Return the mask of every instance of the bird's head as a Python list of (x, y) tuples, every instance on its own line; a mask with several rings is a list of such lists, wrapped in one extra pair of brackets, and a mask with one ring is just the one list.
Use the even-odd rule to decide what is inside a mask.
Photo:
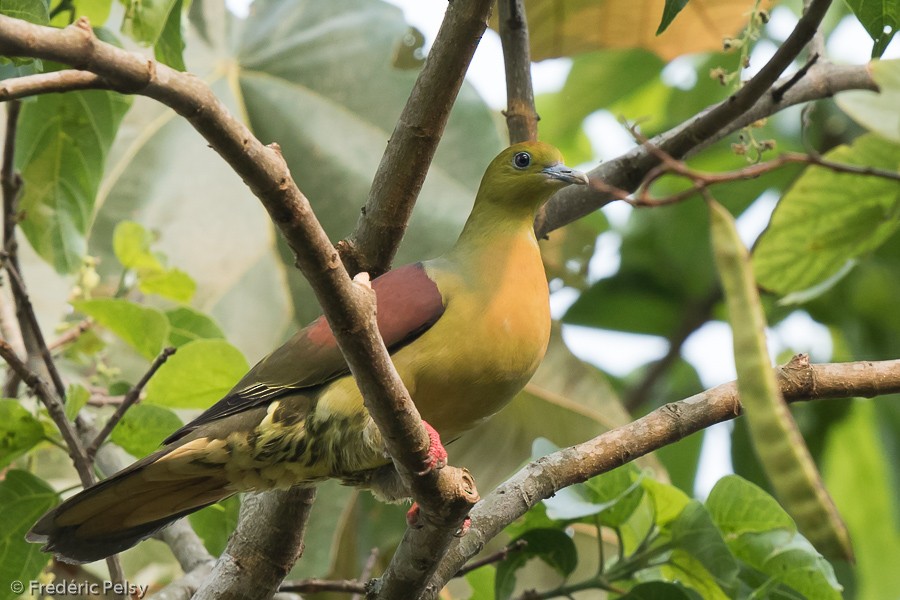
[(588, 178), (584, 173), (571, 169), (564, 164), (561, 153), (554, 146), (541, 142), (525, 142), (511, 146), (500, 153), (489, 165), (482, 180), (479, 197), (490, 198), (491, 202), (515, 205), (534, 210), (541, 206), (554, 193), (561, 188), (571, 184), (588, 184)]

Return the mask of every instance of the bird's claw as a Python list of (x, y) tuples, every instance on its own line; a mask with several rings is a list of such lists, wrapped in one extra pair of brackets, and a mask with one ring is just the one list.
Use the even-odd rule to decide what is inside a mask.
[(471, 519), (468, 517), (466, 517), (463, 522), (458, 529), (454, 532), (454, 536), (460, 538), (466, 535), (471, 526)]
[(446, 466), (448, 456), (446, 450), (443, 446), (440, 437), (438, 433), (430, 424), (423, 420), (422, 423), (429, 437), (428, 459), (423, 470), (417, 472), (416, 475), (422, 476), (427, 474), (434, 470), (440, 469)]

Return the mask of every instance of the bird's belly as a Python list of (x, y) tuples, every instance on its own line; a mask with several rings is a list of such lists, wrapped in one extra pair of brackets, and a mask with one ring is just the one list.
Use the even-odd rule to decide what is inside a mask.
[(473, 428), (497, 412), (523, 388), (539, 365), (547, 348), (550, 330), (549, 304), (545, 287), (515, 298), (530, 298), (530, 306), (517, 305), (512, 307), (504, 303), (475, 303), (454, 313), (456, 319), (469, 325), (442, 320), (418, 340), (416, 345), (395, 353), (394, 362), (424, 420), (428, 421), (447, 442)]

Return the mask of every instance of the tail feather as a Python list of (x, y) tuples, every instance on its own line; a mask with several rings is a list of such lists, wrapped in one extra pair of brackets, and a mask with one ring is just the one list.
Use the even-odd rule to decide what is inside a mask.
[[(198, 451), (203, 439), (164, 448), (111, 477), (70, 498), (42, 517), (25, 536), (28, 541), (45, 543), (43, 550), (56, 553), (60, 558), (69, 562), (91, 562), (127, 549), (147, 538), (175, 520), (234, 494), (222, 470), (201, 469), (191, 463), (189, 453), (184, 452), (184, 446), (193, 445)], [(179, 460), (173, 460), (173, 450), (177, 452)]]

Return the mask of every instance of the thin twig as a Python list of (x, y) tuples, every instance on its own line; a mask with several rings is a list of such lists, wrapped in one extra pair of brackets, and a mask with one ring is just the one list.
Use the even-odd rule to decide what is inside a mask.
[(80, 321), (72, 327), (64, 331), (60, 336), (53, 340), (48, 344), (48, 348), (52, 351), (57, 350), (75, 341), (88, 330), (93, 327), (94, 323), (92, 319), (87, 318)]
[(59, 430), (68, 448), (68, 452), (79, 475), (83, 486), (87, 487), (95, 481), (90, 461), (72, 425), (65, 415), (65, 411), (62, 403), (43, 379), (29, 368), (15, 353), (9, 344), (5, 340), (0, 340), (0, 355), (34, 393), (47, 409), (51, 418)]
[(818, 53), (813, 53), (803, 67), (801, 68), (791, 77), (784, 83), (772, 89), (771, 95), (774, 101), (778, 103), (782, 100), (786, 92), (804, 77), (818, 60), (820, 56)]
[[(376, 565), (379, 554), (379, 549), (374, 546), (371, 550), (358, 579), (359, 581), (364, 582), (368, 581), (370, 579)], [(363, 592), (353, 593), (350, 600), (363, 600)]]
[[(667, 155), (661, 159), (663, 163), (649, 172), (646, 179), (641, 185), (641, 189), (635, 198), (624, 200), (635, 206), (659, 206), (677, 203), (705, 190), (713, 185), (748, 179), (753, 179), (789, 164), (805, 164), (823, 168), (839, 173), (876, 177), (900, 183), (900, 172), (868, 166), (862, 166), (828, 160), (819, 155), (788, 152), (771, 160), (755, 164), (739, 169), (722, 173), (712, 173), (695, 170), (682, 161), (678, 161)], [(690, 179), (692, 187), (681, 192), (660, 198), (649, 197), (649, 188), (652, 183), (666, 174), (674, 174)], [(653, 152), (663, 153), (662, 149), (653, 147)]]
[(505, 547), (499, 551), (478, 560), (468, 563), (458, 570), (454, 578), (462, 577), (471, 572), (481, 567), (503, 561), (511, 554), (522, 550), (528, 545), (527, 540), (519, 539)]
[(333, 580), (314, 578), (284, 582), (279, 588), (279, 592), (313, 593), (326, 592), (334, 592), (358, 594), (365, 594), (367, 590), (365, 582), (357, 580)]
[(173, 347), (166, 347), (156, 358), (143, 376), (126, 394), (123, 400), (98, 433), (86, 450), (89, 457), (93, 458), (97, 451), (126, 413), (139, 399), (144, 388), (159, 369), (177, 350)]
[(0, 101), (8, 101), (43, 94), (89, 89), (110, 89), (111, 87), (107, 82), (94, 73), (72, 69), (23, 76), (9, 79), (0, 82)]
[(3, 259), (20, 315), (20, 324), (23, 330), (27, 327), (37, 346), (37, 351), (43, 362), (54, 386), (60, 403), (64, 405), (66, 393), (65, 386), (47, 345), (39, 324), (24, 281), (14, 263), (16, 258), (4, 250), (0, 255)]
[(499, 32), (503, 52), (507, 92), (507, 108), (504, 112), (509, 133), (510, 143), (515, 143), (537, 139), (537, 133), (539, 117), (535, 107), (531, 71), (529, 35), (523, 0), (499, 0)]

